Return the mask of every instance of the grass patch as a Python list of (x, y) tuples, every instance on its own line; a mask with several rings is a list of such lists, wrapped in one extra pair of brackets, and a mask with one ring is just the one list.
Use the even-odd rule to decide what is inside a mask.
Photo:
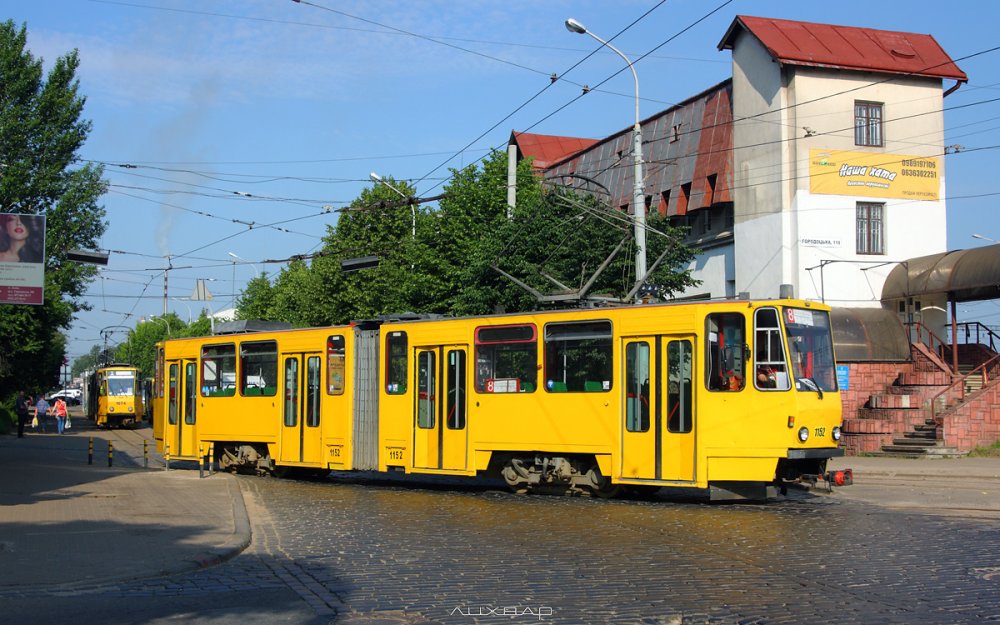
[(996, 441), (991, 446), (977, 447), (969, 452), (969, 457), (1000, 457), (1000, 441)]

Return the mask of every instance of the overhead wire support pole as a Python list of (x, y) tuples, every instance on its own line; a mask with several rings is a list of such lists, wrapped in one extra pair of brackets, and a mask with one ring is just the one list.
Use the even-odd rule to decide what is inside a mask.
[(639, 82), (633, 63), (619, 50), (613, 45), (599, 37), (573, 18), (568, 18), (564, 24), (568, 31), (580, 34), (587, 34), (619, 55), (627, 64), (633, 75), (635, 87), (635, 113), (633, 157), (634, 165), (633, 206), (634, 232), (636, 247), (635, 261), (636, 267), (636, 287), (640, 286), (645, 280), (647, 272), (646, 259), (646, 223), (643, 177), (642, 138), (641, 127), (639, 89)]

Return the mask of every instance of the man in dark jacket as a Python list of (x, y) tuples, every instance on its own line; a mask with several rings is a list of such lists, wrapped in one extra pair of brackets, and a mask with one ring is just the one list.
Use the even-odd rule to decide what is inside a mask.
[(24, 391), (18, 391), (18, 393), (15, 404), (15, 411), (18, 421), (18, 438), (24, 438), (24, 430), (29, 421), (30, 421), (28, 400), (25, 395)]

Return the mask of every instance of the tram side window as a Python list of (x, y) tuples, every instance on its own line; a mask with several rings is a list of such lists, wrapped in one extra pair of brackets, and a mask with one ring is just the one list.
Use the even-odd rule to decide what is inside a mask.
[(157, 348), (156, 357), (154, 364), (154, 397), (161, 398), (164, 396), (164, 366), (165, 362), (164, 349), (162, 348)]
[(202, 348), (201, 357), (201, 394), (205, 397), (234, 396), (236, 391), (236, 349), (234, 344), (226, 344), (222, 345), (207, 345)]
[(667, 348), (668, 372), (667, 397), (667, 430), (672, 433), (688, 433), (692, 431), (693, 425), (692, 383), (692, 343), (687, 340), (669, 341)]
[(649, 395), (650, 383), (650, 347), (648, 342), (636, 342), (627, 344), (626, 353), (626, 429), (630, 432), (645, 432), (649, 430), (650, 422), (650, 400)]
[(755, 332), (754, 355), (755, 388), (765, 390), (788, 390), (790, 385), (781, 332), (777, 311), (772, 308), (765, 308), (755, 311)]
[(476, 365), (475, 388), (478, 393), (532, 393), (537, 387), (537, 330), (533, 324), (477, 327), (475, 333), (475, 361)]
[(240, 387), (240, 393), (245, 396), (273, 396), (277, 395), (278, 360), (277, 345), (276, 341), (264, 341), (260, 342), (245, 342), (240, 345), (240, 366), (241, 370)]
[(746, 380), (745, 362), (747, 357), (746, 348), (745, 319), (741, 313), (715, 313), (707, 316), (706, 323), (706, 385), (709, 390), (730, 392), (743, 390)]
[(327, 342), (327, 393), (331, 395), (343, 395), (346, 387), (346, 342), (344, 337), (339, 335), (329, 336)]
[(407, 333), (400, 331), (395, 331), (388, 334), (386, 345), (386, 392), (391, 395), (405, 394), (407, 386), (407, 371), (408, 349)]
[(585, 322), (553, 323), (545, 325), (545, 369), (546, 389), (550, 392), (607, 392), (612, 389), (613, 381), (612, 325), (610, 321), (589, 321)]

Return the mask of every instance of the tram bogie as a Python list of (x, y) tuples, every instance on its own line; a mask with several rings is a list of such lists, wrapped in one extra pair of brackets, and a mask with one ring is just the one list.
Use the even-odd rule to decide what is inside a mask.
[(471, 476), (490, 472), (518, 492), (559, 492), (609, 497), (620, 491), (651, 491), (663, 487), (701, 489), (721, 497), (766, 497), (770, 488), (824, 473), (828, 458), (844, 455), (838, 444), (841, 418), (828, 306), (800, 300), (748, 301), (743, 300), (560, 311), (461, 318), (380, 320), (340, 326), (167, 340), (158, 346), (154, 392), (154, 434), (161, 450), (169, 445), (174, 458), (192, 458), (212, 444), (221, 468), (249, 473), (349, 471), (401, 471), (412, 474)]

